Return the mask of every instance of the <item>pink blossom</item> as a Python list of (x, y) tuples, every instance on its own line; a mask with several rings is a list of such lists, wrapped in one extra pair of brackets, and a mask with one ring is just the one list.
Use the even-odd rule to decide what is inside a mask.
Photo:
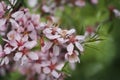
[(71, 63), (80, 62), (80, 60), (78, 56), (79, 55), (78, 51), (74, 50), (76, 51), (71, 52), (73, 53), (67, 52), (69, 53), (65, 54), (65, 59), (69, 61)]

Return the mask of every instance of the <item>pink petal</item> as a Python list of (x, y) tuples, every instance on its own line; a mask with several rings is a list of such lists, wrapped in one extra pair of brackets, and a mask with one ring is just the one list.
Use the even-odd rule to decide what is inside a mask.
[(53, 50), (53, 55), (54, 53), (57, 57), (58, 56), (60, 52), (60, 48), (58, 46), (54, 45)]
[(22, 56), (22, 53), (21, 52), (17, 52), (14, 57), (14, 61), (19, 61)]
[(12, 51), (16, 49), (18, 47), (18, 43), (14, 40), (10, 41), (9, 40), (9, 44), (13, 47), (14, 47), (12, 50)]
[(80, 6), (80, 7), (85, 6), (86, 2), (85, 4), (85, 1), (81, 0), (77, 0), (76, 2), (75, 0), (75, 5)]
[(75, 39), (80, 40), (84, 40), (85, 38), (85, 36), (76, 36)]
[(31, 49), (37, 45), (37, 42), (35, 41), (29, 41), (25, 43), (24, 46), (25, 47), (29, 49)]
[(71, 30), (67, 31), (67, 34), (70, 35), (76, 32), (75, 29), (69, 29)]
[(9, 58), (7, 57), (6, 57), (2, 60), (1, 65), (6, 64), (6, 66), (9, 62)]
[(24, 42), (28, 41), (28, 35), (25, 35), (22, 39), (23, 43)]
[(49, 61), (45, 61), (41, 63), (41, 67), (45, 67), (50, 65), (52, 63)]
[(46, 34), (46, 35), (51, 33), (52, 31), (48, 28), (44, 30), (43, 33)]
[(50, 49), (53, 44), (52, 42), (48, 41), (49, 42), (45, 42), (45, 45), (40, 49), (44, 52), (48, 50), (49, 49)]
[(16, 19), (17, 20), (23, 16), (24, 12), (22, 11), (19, 11), (15, 12), (13, 15), (12, 13), (12, 17)]
[(0, 26), (1, 30), (3, 27), (1, 26), (5, 25), (6, 21), (6, 19), (0, 19)]
[(29, 35), (32, 40), (37, 40), (37, 34), (35, 30), (33, 30)]
[(10, 47), (6, 47), (4, 50), (5, 54), (10, 54), (12, 50)]
[(29, 1), (27, 2), (30, 7), (35, 7), (38, 2), (38, 0), (33, 0), (35, 1), (31, 0), (27, 0)]
[(74, 46), (71, 42), (67, 47), (68, 54), (71, 55), (73, 52)]
[(45, 67), (44, 66), (43, 71), (45, 74), (49, 74), (51, 70), (49, 69), (51, 68)]
[(33, 24), (29, 22), (28, 24), (29, 24), (27, 27), (28, 32), (29, 31), (33, 31), (34, 29), (34, 28)]
[(79, 51), (83, 52), (84, 50), (83, 46), (78, 42), (75, 42), (76, 47), (80, 50)]
[(28, 57), (32, 60), (38, 60), (39, 58), (37, 54), (33, 52), (29, 52), (31, 53), (28, 53)]
[(39, 25), (39, 26), (36, 27), (37, 30), (43, 30), (45, 28), (46, 24), (46, 23), (41, 22)]
[(48, 6), (44, 5), (43, 7), (42, 5), (42, 10), (46, 11), (44, 12), (49, 12), (50, 10), (50, 8)]
[(7, 34), (8, 39), (10, 40), (14, 40), (15, 38), (16, 32), (13, 30), (11, 31)]
[(65, 64), (66, 63), (60, 63), (56, 66), (56, 70), (57, 70), (61, 71), (63, 68)]
[(60, 73), (59, 75), (58, 72), (54, 70), (50, 73), (56, 78), (59, 78), (60, 77)]
[(12, 23), (12, 28), (15, 29), (21, 27), (19, 25), (15, 20), (11, 19), (10, 18), (11, 25)]
[(91, 1), (93, 4), (97, 4), (98, 2), (98, 0), (91, 0)]
[(69, 62), (71, 63), (80, 62), (79, 58), (76, 56), (77, 57), (72, 58), (74, 57), (69, 57)]
[(46, 37), (50, 39), (55, 39), (60, 37), (60, 35), (55, 35), (47, 34)]
[(9, 58), (7, 57), (6, 57), (4, 58), (5, 62), (6, 66), (9, 62)]
[(23, 65), (27, 63), (28, 63), (28, 57), (27, 59), (26, 55), (24, 55), (21, 60), (21, 65)]

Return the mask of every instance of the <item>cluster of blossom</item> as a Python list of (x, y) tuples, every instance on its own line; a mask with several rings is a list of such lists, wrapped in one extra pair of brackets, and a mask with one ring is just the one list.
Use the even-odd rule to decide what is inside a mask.
[(9, 65), (14, 64), (15, 68), (17, 68), (22, 74), (27, 75), (29, 80), (33, 79), (31, 78), (36, 78), (36, 74), (38, 76), (38, 80), (63, 80), (64, 78), (64, 72), (62, 71), (66, 63), (68, 62), (72, 64), (73, 63), (80, 62), (79, 55), (84, 51), (82, 42), (83, 43), (85, 39), (84, 35), (76, 35), (76, 33), (75, 29), (66, 30), (61, 29), (58, 25), (56, 25), (49, 21), (46, 23), (40, 22), (40, 16), (36, 14), (31, 14), (28, 9), (21, 9), (19, 10), (8, 14), (7, 11), (7, 7), (5, 3), (4, 2), (0, 2), (0, 34), (2, 37), (3, 43), (1, 43), (0, 48), (0, 67), (2, 67), (5, 65)]
[[(48, 0), (50, 1), (46, 0), (40, 0), (42, 1), (38, 4), (37, 5), (38, 1), (39, 0), (32, 1), (34, 0), (28, 0), (28, 2), (29, 6), (34, 8), (35, 6), (35, 8), (39, 5), (40, 6), (40, 10), (41, 10), (43, 16), (46, 12), (46, 14), (55, 15), (53, 14), (57, 11), (56, 10), (60, 9), (59, 10), (63, 11), (64, 10), (64, 6), (68, 5), (69, 6), (73, 6), (84, 7), (85, 6), (87, 1), (85, 0)], [(92, 4), (95, 4), (95, 6), (98, 2), (98, 0), (92, 0), (88, 1)]]

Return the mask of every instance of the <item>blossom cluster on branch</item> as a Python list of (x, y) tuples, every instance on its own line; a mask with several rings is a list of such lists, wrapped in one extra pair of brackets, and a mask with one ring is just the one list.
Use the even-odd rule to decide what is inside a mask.
[(38, 80), (63, 80), (65, 75), (63, 69), (66, 63), (68, 63), (68, 62), (73, 64), (77, 62), (80, 62), (79, 55), (84, 51), (83, 44), (84, 46), (83, 42), (85, 41), (85, 36), (83, 35), (76, 35), (76, 33), (75, 29), (65, 30), (67, 29), (62, 29), (58, 26), (60, 25), (56, 25), (50, 21), (46, 22), (48, 23), (42, 22), (40, 20), (40, 16), (36, 14), (31, 14), (29, 10), (30, 9), (23, 8), (22, 10), (22, 8), (16, 11), (7, 11), (10, 9), (4, 2), (0, 2), (0, 34), (2, 38), (2, 42), (0, 45), (0, 66), (3, 67), (6, 65), (14, 65), (14, 67), (18, 69), (22, 74), (27, 75), (29, 80), (32, 78), (36, 77), (36, 75), (38, 76)]

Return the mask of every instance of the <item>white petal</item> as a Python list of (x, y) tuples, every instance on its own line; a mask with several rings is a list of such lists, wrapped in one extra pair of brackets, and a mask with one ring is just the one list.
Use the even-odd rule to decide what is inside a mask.
[(9, 61), (8, 57), (5, 57), (4, 59), (6, 66), (9, 62)]
[(29, 35), (32, 40), (37, 40), (37, 34), (35, 30), (33, 30)]
[(33, 0), (35, 1), (31, 0), (26, 0), (28, 1), (28, 5), (31, 7), (35, 7), (38, 2), (38, 0)]
[(46, 74), (42, 74), (42, 73), (38, 76), (38, 80), (45, 80), (46, 78)]
[(46, 34), (46, 37), (50, 39), (55, 39), (60, 37), (60, 35), (58, 35)]
[(14, 47), (14, 51), (18, 46), (18, 43), (14, 40), (13, 40), (9, 42), (10, 45)]
[(43, 30), (45, 28), (46, 24), (46, 23), (41, 22), (39, 25), (39, 26), (36, 27), (37, 30)]
[(37, 45), (37, 42), (35, 41), (28, 41), (30, 42), (26, 42), (24, 45), (26, 48), (31, 49)]
[(6, 47), (4, 50), (5, 54), (10, 54), (12, 50), (10, 47)]
[(71, 55), (73, 52), (74, 46), (71, 42), (67, 47), (68, 54)]
[(22, 53), (21, 52), (17, 52), (14, 57), (14, 61), (19, 61), (22, 56)]
[(28, 52), (28, 57), (32, 60), (38, 60), (38, 55), (36, 53), (32, 52), (30, 52), (29, 54)]
[(58, 56), (60, 52), (60, 48), (58, 46), (54, 45), (53, 50), (53, 55), (54, 53), (57, 57)]
[(12, 23), (12, 28), (14, 29), (19, 28), (19, 24), (15, 21), (16, 20), (10, 19), (11, 25)]
[(53, 44), (52, 42), (48, 41), (49, 42), (45, 42), (45, 45), (40, 49), (44, 52), (48, 50), (49, 49), (50, 49)]
[(8, 39), (10, 40), (14, 40), (15, 38), (16, 32), (13, 30), (11, 31), (7, 34)]
[(51, 68), (45, 67), (44, 66), (43, 71), (45, 74), (49, 74), (51, 70), (49, 69)]
[(0, 65), (6, 64), (6, 66), (9, 62), (9, 58), (8, 57), (4, 57), (6, 58), (3, 58), (1, 64)]
[(41, 67), (45, 67), (50, 65), (52, 63), (49, 61), (45, 61), (41, 63)]
[(85, 6), (86, 3), (84, 2), (86, 1), (78, 0), (76, 2), (75, 0), (75, 5), (80, 7)]
[(75, 29), (69, 29), (71, 30), (67, 31), (67, 34), (70, 35), (76, 32)]
[(57, 70), (61, 71), (63, 68), (65, 64), (66, 63), (61, 63), (57, 65), (56, 68)]
[(46, 34), (46, 35), (51, 33), (52, 31), (48, 28), (44, 30), (43, 33)]
[(84, 50), (83, 46), (78, 42), (75, 42), (76, 47), (80, 50), (79, 51), (83, 52)]
[(78, 56), (74, 54), (75, 55), (69, 56), (69, 58), (68, 59), (70, 63), (72, 63), (79, 62), (80, 64), (80, 60)]
[(23, 65), (27, 63), (28, 63), (28, 57), (27, 59), (26, 55), (24, 55), (21, 60), (21, 65)]
[(28, 22), (29, 26), (28, 24), (27, 29), (29, 31), (33, 31), (34, 29), (34, 27), (32, 23), (29, 24)]
[(75, 38), (78, 40), (84, 40), (85, 38), (85, 36), (76, 36)]
[(49, 12), (50, 10), (50, 8), (48, 6), (44, 5), (42, 6), (42, 10), (46, 11), (44, 12)]
[(4, 28), (1, 26), (5, 25), (6, 21), (6, 19), (0, 19), (0, 28)]
[(59, 78), (60, 77), (60, 73), (59, 75), (58, 72), (54, 70), (50, 73), (56, 78)]
[(22, 39), (23, 43), (24, 42), (28, 41), (28, 35), (25, 35)]
[(12, 17), (17, 19), (22, 17), (24, 13), (23, 11), (19, 11), (15, 12), (13, 15), (12, 13)]

